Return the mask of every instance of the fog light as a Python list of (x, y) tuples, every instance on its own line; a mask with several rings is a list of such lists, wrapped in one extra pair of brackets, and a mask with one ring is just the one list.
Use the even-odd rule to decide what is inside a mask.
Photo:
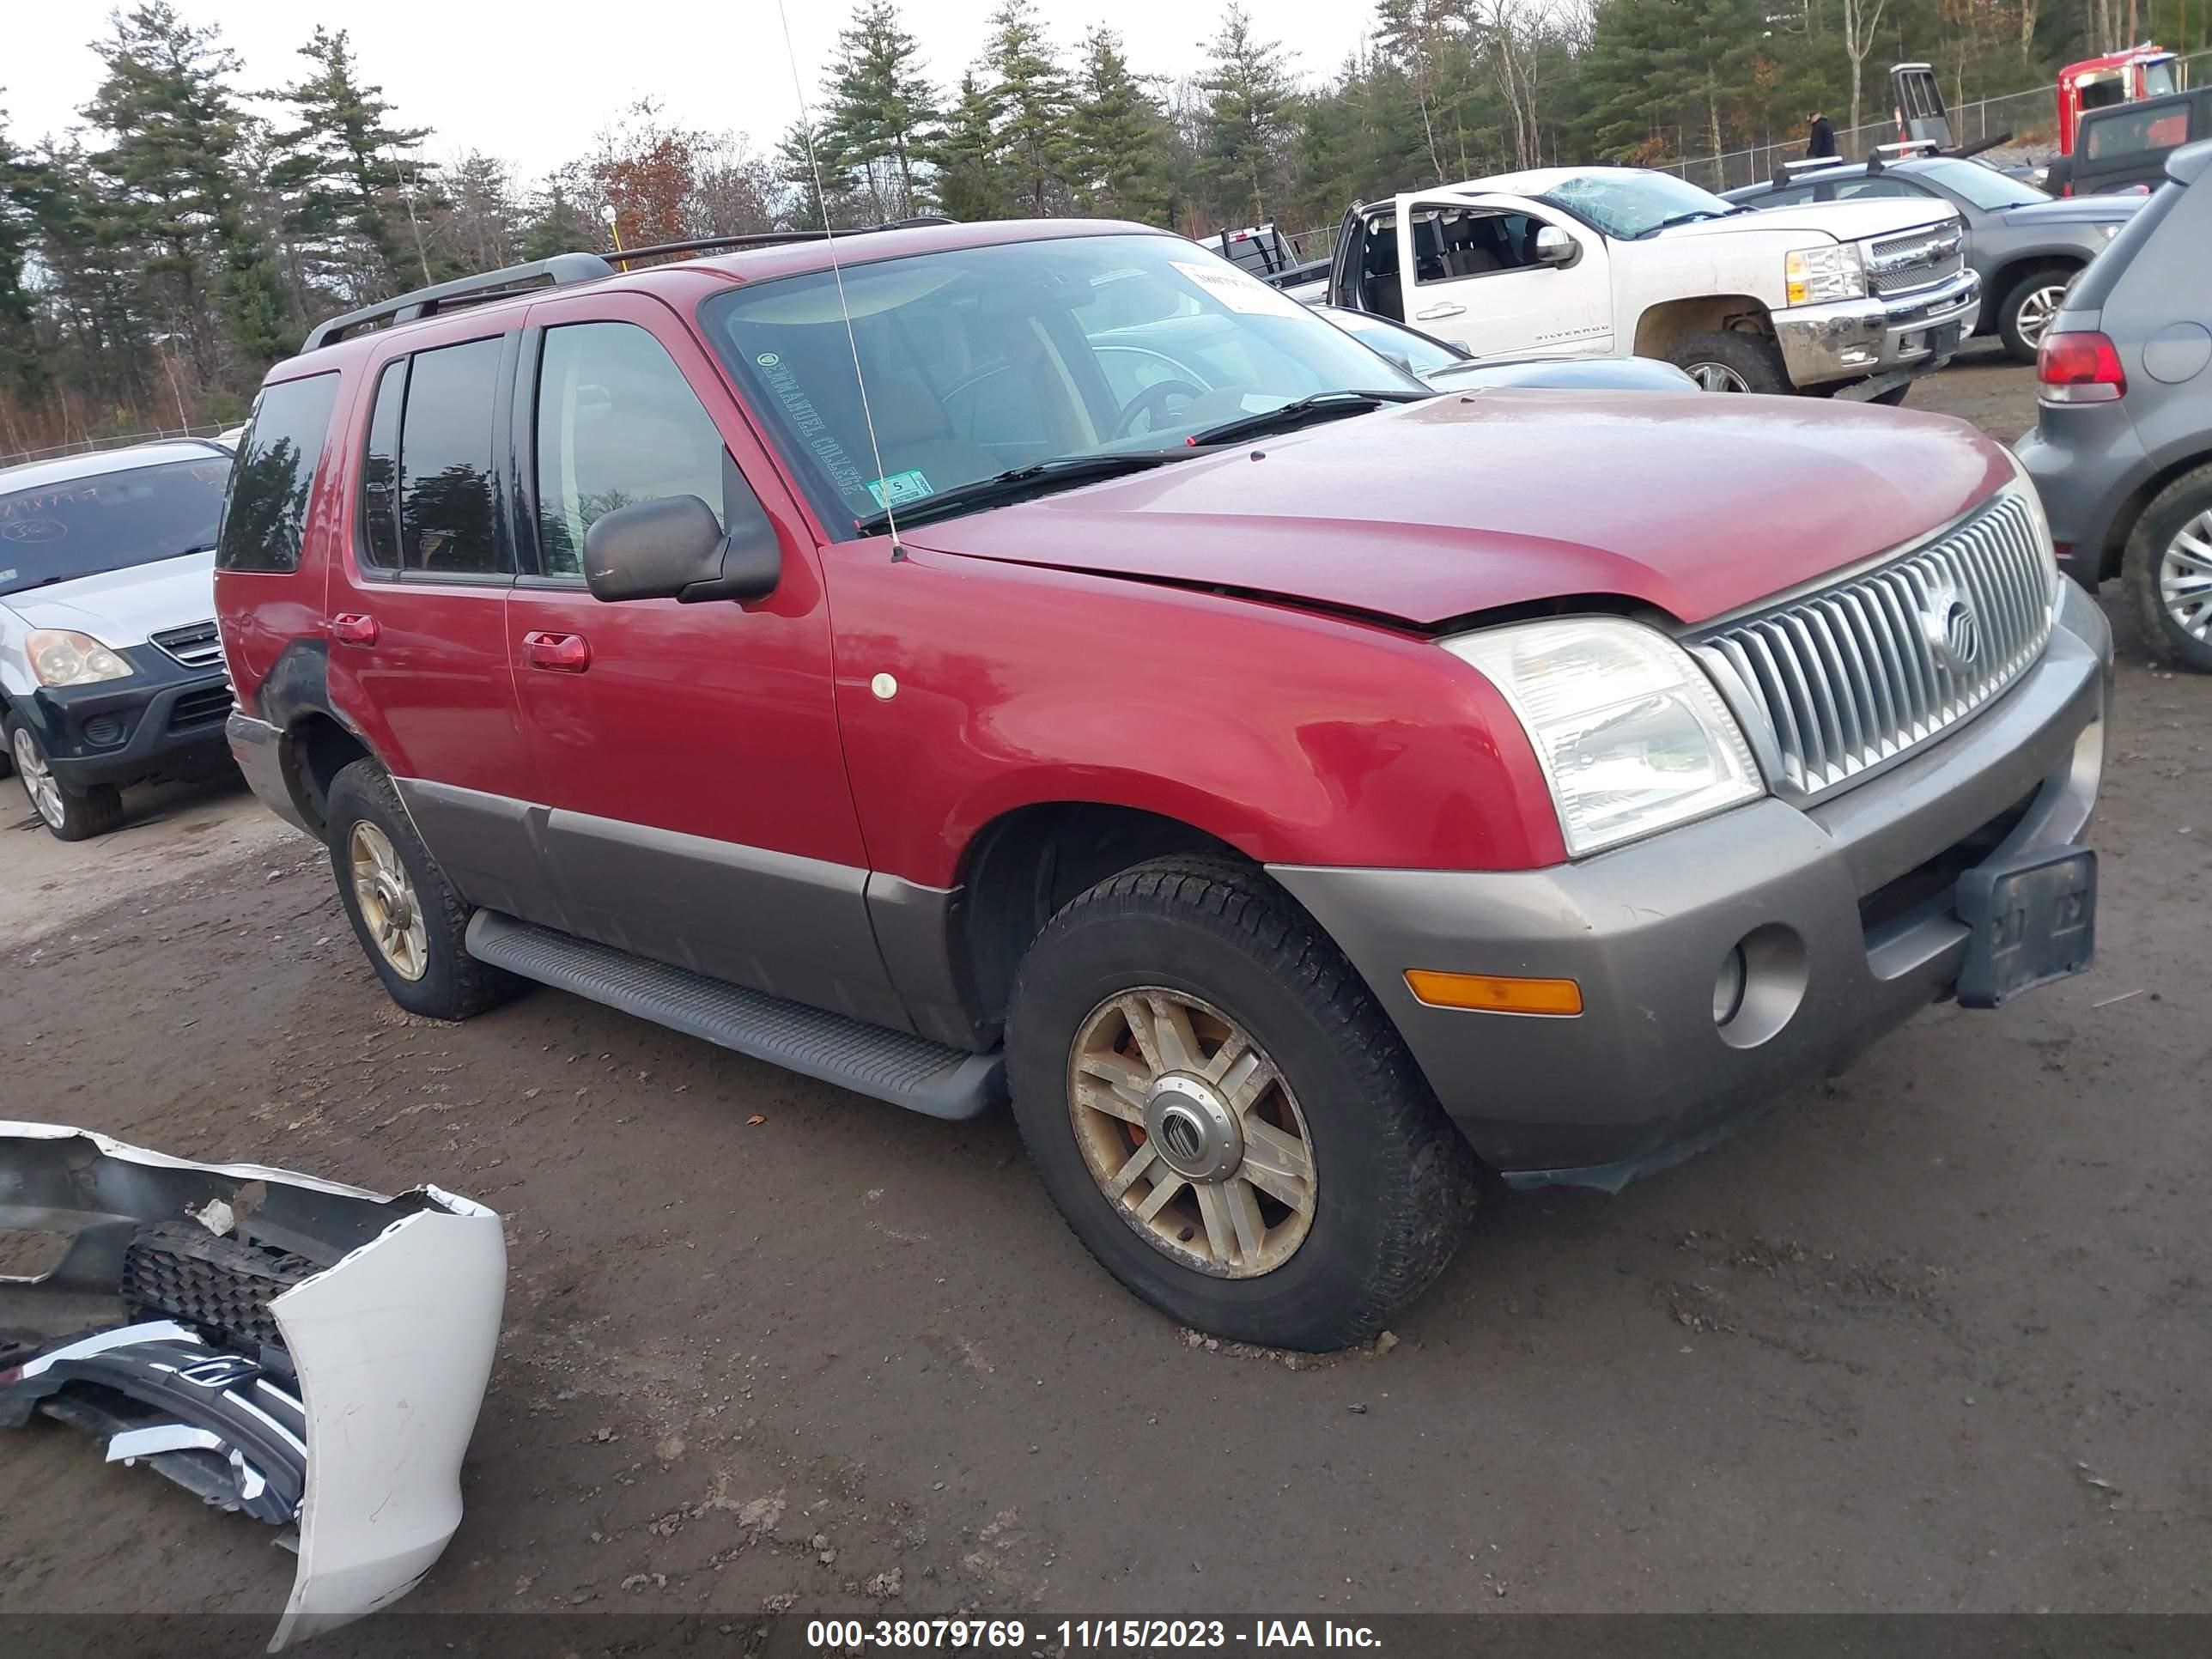
[(1747, 970), (1743, 948), (1739, 945), (1731, 950), (1723, 963), (1713, 988), (1713, 1015), (1716, 1024), (1725, 1025), (1735, 1018), (1741, 1008), (1747, 975)]

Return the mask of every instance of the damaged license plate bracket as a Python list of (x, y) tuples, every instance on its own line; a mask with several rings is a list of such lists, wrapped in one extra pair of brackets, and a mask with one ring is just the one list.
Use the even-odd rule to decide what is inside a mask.
[(1958, 983), (1958, 1000), (1966, 1007), (1993, 1009), (2028, 991), (2084, 971), (2094, 958), (2098, 860), (2093, 849), (2069, 846), (1992, 861), (1964, 872), (1956, 887), (1959, 914), (1971, 931), (1966, 956)]

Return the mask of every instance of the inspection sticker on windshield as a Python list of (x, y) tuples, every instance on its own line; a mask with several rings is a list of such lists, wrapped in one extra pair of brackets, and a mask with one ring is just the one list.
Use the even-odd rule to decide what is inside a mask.
[(1225, 263), (1206, 264), (1194, 262), (1171, 261), (1174, 269), (1227, 307), (1237, 313), (1284, 315), (1297, 315), (1303, 307), (1277, 290)]
[(866, 487), (880, 507), (893, 509), (923, 499), (933, 494), (933, 487), (920, 470), (908, 470), (869, 483)]

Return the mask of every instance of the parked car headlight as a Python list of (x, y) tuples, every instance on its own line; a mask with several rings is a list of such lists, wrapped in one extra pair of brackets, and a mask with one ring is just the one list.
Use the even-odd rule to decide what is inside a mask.
[(35, 678), (47, 686), (70, 686), (129, 678), (135, 671), (120, 655), (86, 634), (71, 630), (37, 629), (27, 635), (25, 650)]
[(1831, 301), (1864, 297), (1867, 292), (1863, 260), (1856, 244), (1833, 244), (1794, 251), (1785, 255), (1785, 285), (1788, 305), (1794, 306)]
[(1570, 856), (1580, 856), (1759, 797), (1766, 789), (1741, 730), (1705, 672), (1682, 647), (1651, 627), (1617, 618), (1594, 617), (1506, 625), (1457, 636), (1442, 644), (1482, 672), (1505, 696), (1527, 733), (1546, 774)]

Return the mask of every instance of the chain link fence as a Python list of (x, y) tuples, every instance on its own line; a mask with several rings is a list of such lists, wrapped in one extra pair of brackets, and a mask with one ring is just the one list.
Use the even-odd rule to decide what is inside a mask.
[[(2017, 155), (2044, 157), (2057, 148), (2057, 84), (2051, 84), (1951, 106), (1948, 112), (1954, 143), (1963, 148), (2009, 133), (2009, 141), (1986, 154), (2000, 161)], [(1807, 139), (1800, 132), (1768, 143), (1711, 155), (1656, 163), (1659, 167), (1717, 192), (1752, 185), (1776, 177), (1784, 162), (1803, 158)], [(1838, 149), (1846, 160), (1863, 160), (1879, 145), (1896, 142), (1899, 134), (1893, 113), (1852, 128), (1838, 130)], [(2199, 85), (2212, 69), (2212, 50), (2185, 57), (2187, 85)], [(1885, 74), (1877, 87), (1879, 100), (1886, 105), (1889, 89)]]

